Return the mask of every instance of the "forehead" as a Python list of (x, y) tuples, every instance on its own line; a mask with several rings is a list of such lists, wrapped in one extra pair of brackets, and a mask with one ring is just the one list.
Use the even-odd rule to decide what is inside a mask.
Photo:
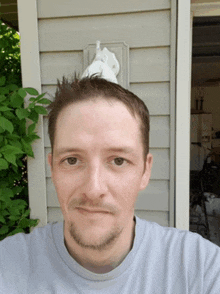
[(57, 119), (54, 146), (67, 147), (64, 145), (76, 145), (83, 144), (88, 147), (101, 146), (106, 147), (112, 144), (118, 146), (123, 142), (135, 148), (136, 144), (140, 142), (140, 128), (139, 121), (134, 117), (123, 103), (119, 101), (105, 101), (107, 100), (97, 98), (95, 101), (84, 101), (69, 105), (61, 111)]

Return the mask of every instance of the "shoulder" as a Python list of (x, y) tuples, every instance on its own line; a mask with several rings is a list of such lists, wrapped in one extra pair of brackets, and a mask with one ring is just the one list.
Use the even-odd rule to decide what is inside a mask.
[[(151, 262), (156, 265), (160, 264), (158, 271), (165, 268), (165, 270), (168, 276), (175, 277), (184, 283), (186, 282), (189, 289), (195, 289), (189, 292), (197, 293), (197, 288), (203, 290), (198, 292), (201, 293), (220, 293), (220, 247), (218, 246), (196, 233), (171, 227), (164, 227), (156, 223), (146, 221), (141, 219), (138, 223), (139, 231), (143, 232), (143, 238), (140, 247), (142, 248), (141, 255), (142, 260), (146, 254), (146, 264)], [(160, 275), (163, 276), (164, 272)]]
[(43, 227), (35, 228), (31, 233), (27, 234), (23, 233), (19, 233), (15, 235), (7, 237), (0, 242), (0, 260), (1, 264), (6, 264), (10, 265), (15, 264), (28, 263), (30, 259), (30, 254), (39, 253), (43, 249), (44, 245), (51, 236), (51, 228), (52, 224), (48, 224)]
[(182, 252), (186, 252), (190, 255), (197, 254), (207, 254), (207, 258), (215, 252), (216, 252), (219, 257), (220, 262), (220, 247), (196, 233), (187, 230), (183, 230), (172, 227), (168, 227), (162, 226), (154, 222), (150, 222), (139, 218), (139, 223), (144, 230), (146, 238), (145, 239), (149, 242), (153, 244), (157, 243), (157, 247), (162, 246), (163, 249), (168, 248), (166, 249), (173, 247), (174, 251), (178, 250)]

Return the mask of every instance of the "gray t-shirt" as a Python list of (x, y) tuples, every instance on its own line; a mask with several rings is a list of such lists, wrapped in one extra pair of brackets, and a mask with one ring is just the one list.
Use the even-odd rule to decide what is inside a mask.
[(220, 294), (220, 247), (203, 238), (198, 234), (174, 228), (161, 226), (153, 222), (149, 222), (136, 216), (135, 237), (132, 249), (120, 265), (110, 272), (103, 274), (97, 274), (85, 269), (70, 256), (64, 244), (63, 223), (56, 223), (48, 224), (42, 228), (35, 228), (33, 232), (29, 234), (19, 233), (0, 242), (0, 293), (9, 294), (21, 294), (74, 293), (81, 294), (85, 293), (94, 294), (126, 294), (130, 293), (147, 294)]

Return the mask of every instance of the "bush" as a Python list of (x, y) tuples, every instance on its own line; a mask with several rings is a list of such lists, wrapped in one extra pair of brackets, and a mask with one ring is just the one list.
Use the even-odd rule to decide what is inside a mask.
[(10, 27), (0, 20), (0, 76), (5, 76), (7, 81), (10, 81), (11, 84), (15, 84), (19, 86), (17, 87), (22, 87), (21, 67), (20, 56), (20, 37), (18, 32), (14, 29)]
[[(46, 94), (44, 93), (40, 95), (34, 88), (23, 88), (19, 87), (15, 84), (7, 82), (6, 76), (1, 76), (0, 79), (0, 240), (20, 232), (29, 233), (29, 227), (35, 227), (40, 221), (36, 219), (34, 220), (29, 218), (30, 210), (28, 207), (28, 191), (26, 169), (26, 164), (27, 156), (34, 157), (33, 151), (31, 145), (33, 141), (39, 138), (35, 131), (36, 125), (40, 115), (47, 115), (47, 110), (41, 105), (47, 105), (52, 102), (48, 99), (42, 97)], [(24, 104), (24, 99), (27, 94), (35, 96), (29, 99), (30, 103), (25, 109)], [(27, 120), (30, 125), (27, 127)]]

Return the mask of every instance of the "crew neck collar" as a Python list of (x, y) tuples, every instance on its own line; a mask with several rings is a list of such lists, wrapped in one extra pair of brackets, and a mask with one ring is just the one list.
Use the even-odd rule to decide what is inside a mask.
[(52, 225), (52, 233), (55, 245), (58, 252), (60, 256), (64, 263), (68, 266), (71, 271), (85, 279), (97, 281), (109, 280), (121, 275), (127, 270), (129, 270), (130, 265), (131, 265), (144, 237), (144, 229), (143, 227), (144, 221), (138, 217), (134, 215), (135, 225), (135, 234), (132, 248), (123, 261), (118, 266), (108, 273), (100, 274), (95, 273), (86, 269), (77, 262), (69, 253), (64, 243), (64, 222), (56, 223)]

